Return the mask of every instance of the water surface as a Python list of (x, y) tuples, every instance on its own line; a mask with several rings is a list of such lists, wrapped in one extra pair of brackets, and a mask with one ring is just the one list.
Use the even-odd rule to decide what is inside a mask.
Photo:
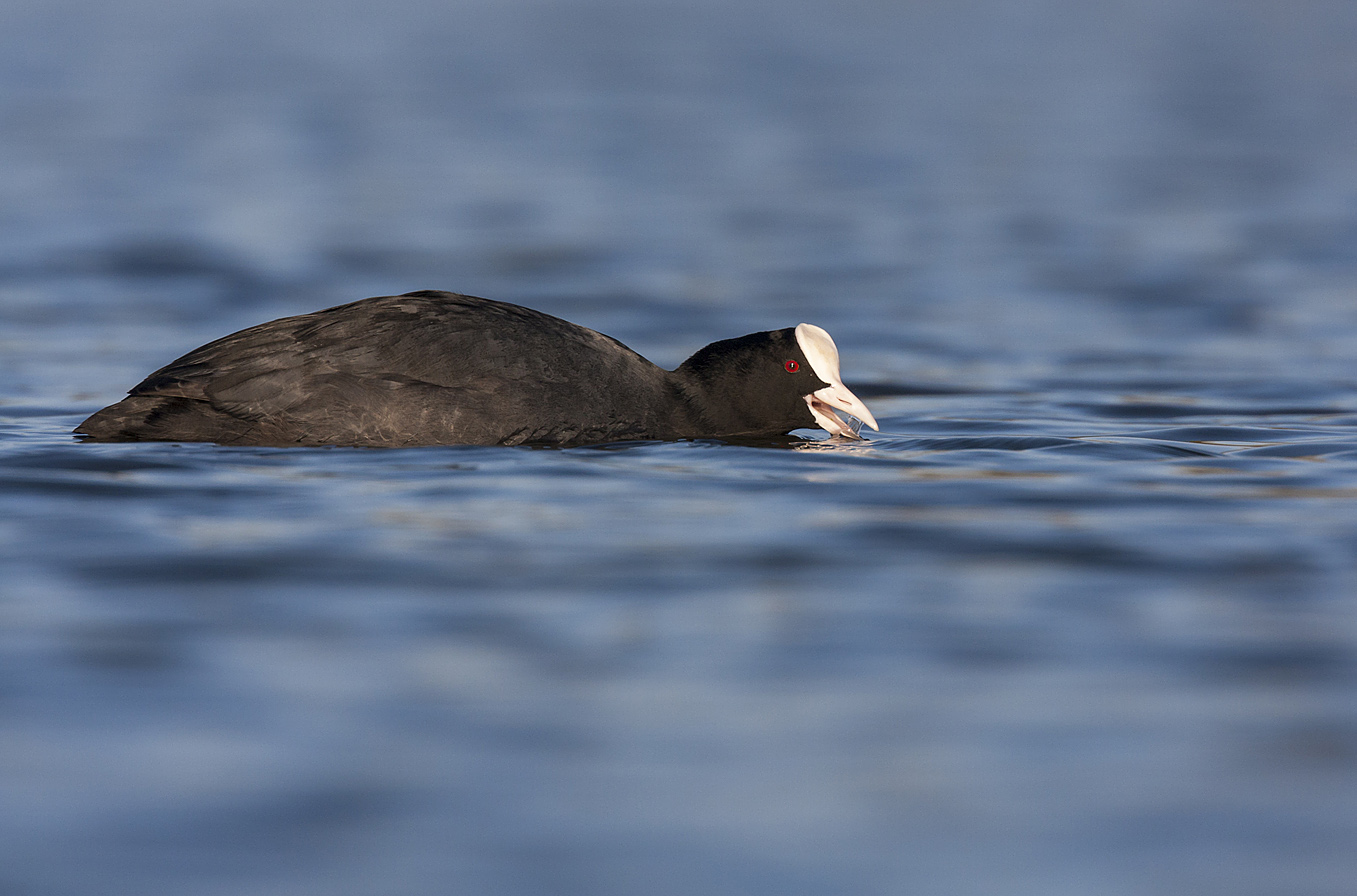
[[(1060, 893), (1345, 894), (1357, 870), (1357, 171), (1352, 14), (1341, 6), (1275, 12), (1268, 4), (969, 4), (930, 11), (875, 4), (480, 4), (359, 6), (72, 1), (0, 13), (0, 246), (0, 889), (22, 893)], [(848, 382), (883, 424), (866, 442), (642, 443), (562, 450), (461, 447), (382, 450), (78, 444), (68, 431), (152, 370), (204, 341), (269, 318), (416, 288), (448, 288), (527, 304), (607, 332), (668, 367), (708, 341), (809, 320), (835, 334)]]

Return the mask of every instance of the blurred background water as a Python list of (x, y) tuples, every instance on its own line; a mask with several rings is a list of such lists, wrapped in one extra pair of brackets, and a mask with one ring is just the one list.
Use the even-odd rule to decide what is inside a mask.
[[(33, 893), (1345, 894), (1357, 875), (1357, 7), (1348, 2), (723, 2), (49, 0), (0, 8), (0, 893)], [(864, 445), (806, 441), (795, 449), (680, 442), (590, 449), (287, 450), (73, 443), (68, 430), (162, 364), (209, 339), (273, 317), (426, 287), (515, 300), (604, 331), (669, 367), (708, 341), (811, 320), (835, 334), (849, 381), (884, 427)]]

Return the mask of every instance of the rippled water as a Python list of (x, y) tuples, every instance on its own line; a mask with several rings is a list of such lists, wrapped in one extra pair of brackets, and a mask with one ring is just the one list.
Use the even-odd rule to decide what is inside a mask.
[[(66, 1), (0, 12), (0, 692), (0, 889), (7, 893), (1061, 893), (1342, 894), (1357, 880), (1357, 122), (1356, 18), (1346, 5), (1285, 10), (1261, 3), (979, 4), (905, 10), (886, 3), (388, 5)], [(158, 366), (209, 339), (268, 318), (415, 288), (448, 288), (520, 302), (605, 331), (668, 367), (708, 341), (809, 320), (835, 334), (848, 382), (883, 424), (868, 442), (626, 444), (577, 449), (296, 450), (74, 443), (69, 429)]]

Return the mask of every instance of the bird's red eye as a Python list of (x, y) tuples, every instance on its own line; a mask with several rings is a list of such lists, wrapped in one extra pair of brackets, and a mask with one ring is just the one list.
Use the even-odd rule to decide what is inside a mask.
[(796, 360), (790, 359), (785, 361), (784, 368), (788, 373), (796, 373), (799, 369), (799, 364)]

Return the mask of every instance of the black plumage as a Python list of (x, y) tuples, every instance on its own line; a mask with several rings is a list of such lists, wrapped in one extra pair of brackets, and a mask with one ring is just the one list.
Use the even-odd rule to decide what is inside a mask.
[[(513, 304), (437, 291), (369, 299), (254, 326), (206, 344), (151, 374), (121, 401), (90, 416), (74, 432), (94, 441), (199, 441), (241, 445), (340, 445), (386, 447), (441, 444), (574, 445), (613, 441), (764, 436), (818, 425), (813, 393), (846, 388), (817, 376), (817, 368), (837, 382), (837, 353), (826, 333), (834, 371), (828, 375), (823, 347), (806, 349), (805, 325), (717, 342), (700, 350), (674, 371), (664, 371), (610, 336)], [(876, 426), (860, 402), (835, 404)]]

